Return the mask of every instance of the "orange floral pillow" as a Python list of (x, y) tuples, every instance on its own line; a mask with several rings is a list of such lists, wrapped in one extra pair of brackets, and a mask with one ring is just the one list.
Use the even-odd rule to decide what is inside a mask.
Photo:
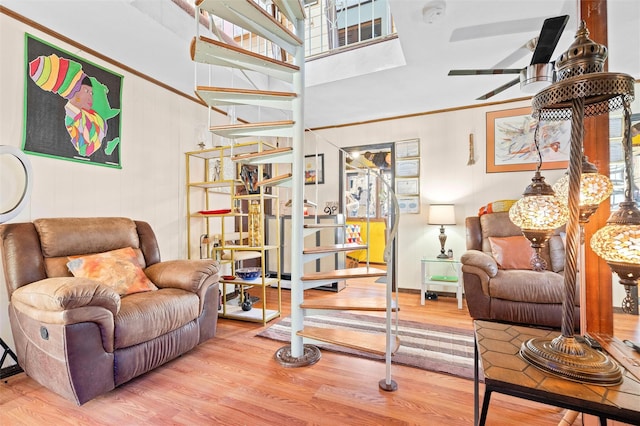
[(500, 269), (532, 269), (531, 263), (531, 259), (534, 255), (535, 251), (531, 246), (529, 241), (523, 236), (513, 236), (509, 237), (489, 237), (492, 254)]
[(133, 248), (129, 247), (107, 252), (84, 256), (74, 256), (70, 257), (67, 266), (74, 276), (93, 279), (111, 287), (121, 296), (141, 292), (156, 290), (158, 289), (147, 277), (141, 267), (137, 259), (136, 254)]

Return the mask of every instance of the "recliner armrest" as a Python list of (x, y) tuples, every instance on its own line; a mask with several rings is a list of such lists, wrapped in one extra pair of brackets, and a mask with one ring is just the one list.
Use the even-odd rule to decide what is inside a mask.
[(11, 302), (17, 302), (42, 311), (62, 311), (84, 307), (95, 306), (107, 309), (115, 316), (120, 308), (121, 298), (115, 290), (94, 280), (76, 277), (56, 277), (41, 280), (21, 287), (15, 290), (11, 296)]
[(106, 352), (111, 353), (114, 349), (114, 318), (120, 309), (121, 298), (115, 290), (91, 279), (75, 277), (57, 277), (41, 280), (21, 287), (12, 292), (10, 307), (18, 315), (23, 315), (38, 323), (64, 326), (86, 322), (93, 322), (100, 328), (102, 345)]
[(218, 262), (210, 259), (205, 259), (201, 260), (175, 260), (159, 262), (145, 269), (146, 276), (158, 287), (163, 288), (178, 288), (198, 294), (201, 288), (206, 283), (216, 283), (220, 280), (218, 273), (220, 268)]
[(482, 270), (491, 278), (495, 277), (498, 272), (498, 265), (493, 257), (481, 251), (477, 250), (468, 250), (463, 254), (461, 258), (461, 262), (463, 266), (463, 271), (465, 265), (473, 266)]

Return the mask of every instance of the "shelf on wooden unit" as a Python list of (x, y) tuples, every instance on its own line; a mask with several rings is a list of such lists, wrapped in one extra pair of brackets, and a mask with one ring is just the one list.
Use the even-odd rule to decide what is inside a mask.
[(237, 278), (233, 280), (220, 279), (220, 282), (231, 285), (241, 285), (246, 288), (246, 287), (253, 286), (259, 287), (263, 286), (270, 286), (273, 284), (277, 284), (278, 280), (275, 278), (270, 278), (266, 277), (263, 282), (260, 277), (254, 280), (244, 280)]
[(219, 311), (220, 316), (224, 318), (235, 319), (254, 322), (268, 322), (280, 316), (280, 311), (269, 309), (264, 310), (264, 320), (263, 317), (263, 309), (260, 307), (254, 307), (248, 311), (243, 311), (239, 305), (226, 303), (225, 308), (224, 315), (222, 310)]

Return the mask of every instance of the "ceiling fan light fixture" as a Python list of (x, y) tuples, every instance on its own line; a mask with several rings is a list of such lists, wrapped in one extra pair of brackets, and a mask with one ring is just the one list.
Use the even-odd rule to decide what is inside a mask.
[(527, 93), (536, 93), (552, 84), (555, 79), (554, 63), (539, 63), (529, 65), (520, 72), (520, 89)]

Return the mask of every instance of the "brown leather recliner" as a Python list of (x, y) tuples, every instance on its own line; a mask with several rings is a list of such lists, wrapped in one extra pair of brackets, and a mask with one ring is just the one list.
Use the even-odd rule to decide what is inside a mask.
[[(68, 399), (81, 404), (173, 359), (215, 335), (217, 323), (219, 294), (218, 287), (218, 263), (210, 260), (177, 260), (161, 262), (155, 234), (147, 223), (124, 218), (54, 218), (25, 223), (5, 224), (0, 226), (0, 236), (6, 284), (10, 299), (9, 316), (19, 363), (27, 375), (49, 389)], [(67, 268), (68, 256), (94, 254), (132, 246), (147, 277), (157, 286), (158, 290), (131, 294), (121, 297), (114, 289), (91, 279), (73, 277)]]
[[(522, 235), (521, 229), (511, 222), (506, 211), (465, 218), (467, 251), (461, 258), (465, 295), (471, 317), (475, 319), (490, 320), (549, 327), (560, 328), (562, 323), (562, 303), (565, 295), (564, 284), (564, 271), (565, 251), (562, 238), (555, 234), (541, 251), (541, 256), (547, 263), (547, 270), (540, 272), (522, 269), (501, 270), (492, 255), (489, 237), (505, 237)], [(574, 326), (579, 328), (579, 295), (577, 287), (574, 303)]]

